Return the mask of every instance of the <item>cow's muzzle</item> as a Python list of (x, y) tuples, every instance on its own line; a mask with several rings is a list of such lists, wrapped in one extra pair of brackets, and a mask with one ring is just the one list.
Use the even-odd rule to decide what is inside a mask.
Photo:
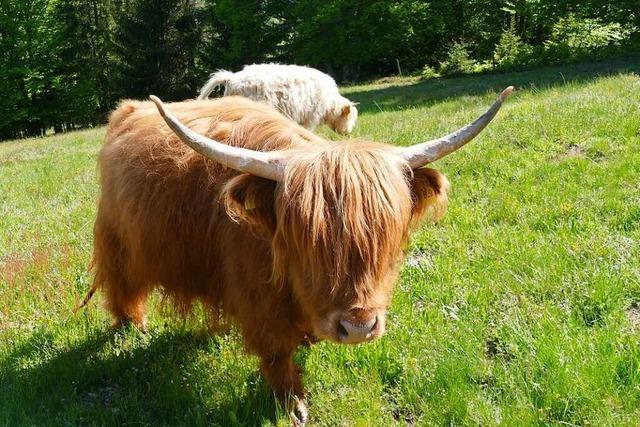
[(336, 335), (339, 342), (347, 344), (355, 344), (372, 340), (384, 334), (385, 326), (385, 312), (374, 312), (363, 315), (365, 313), (350, 313), (344, 316), (338, 317), (336, 324)]

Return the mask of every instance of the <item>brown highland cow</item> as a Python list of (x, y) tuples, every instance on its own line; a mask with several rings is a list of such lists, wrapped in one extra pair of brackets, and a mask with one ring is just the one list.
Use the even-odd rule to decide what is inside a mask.
[(94, 231), (95, 241), (93, 257), (95, 280), (85, 304), (96, 289), (101, 289), (117, 325), (129, 323), (145, 328), (145, 301), (152, 290), (159, 287), (185, 310), (195, 300), (201, 300), (212, 312), (233, 321), (243, 333), (246, 349), (260, 357), (262, 372), (277, 396), (289, 406), (294, 424), (304, 424), (307, 414), (301, 375), (292, 358), (300, 344), (325, 339), (340, 343), (360, 343), (379, 337), (385, 332), (385, 317), (410, 231), (425, 215), (437, 220), (446, 210), (448, 182), (442, 174), (423, 166), (465, 145), (491, 121), (512, 89), (505, 89), (491, 108), (474, 122), (443, 138), (404, 148), (368, 141), (329, 142), (286, 118), (271, 107), (238, 97), (176, 103), (168, 105), (175, 118), (155, 96), (152, 102), (125, 101), (111, 115), (104, 145), (99, 156), (101, 193)]

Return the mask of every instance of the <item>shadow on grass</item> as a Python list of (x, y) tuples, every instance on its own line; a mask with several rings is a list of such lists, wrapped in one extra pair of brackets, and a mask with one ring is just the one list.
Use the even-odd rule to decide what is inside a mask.
[[(52, 333), (37, 333), (10, 355), (5, 365), (0, 367), (0, 424), (7, 425), (261, 425), (267, 422), (276, 423), (278, 411), (273, 396), (257, 371), (250, 371), (244, 381), (245, 387), (238, 387), (238, 371), (232, 372), (234, 367), (196, 366), (198, 354), (219, 355), (223, 344), (217, 337), (196, 335), (191, 331), (166, 330), (149, 337), (134, 331), (117, 332), (109, 331), (96, 333), (80, 343), (71, 345), (65, 350), (59, 350), (59, 344), (54, 347)], [(131, 334), (135, 343), (131, 345)]]
[(627, 57), (605, 60), (598, 62), (542, 67), (528, 70), (499, 73), (478, 74), (458, 77), (432, 79), (418, 82), (408, 85), (392, 86), (379, 89), (351, 92), (346, 95), (349, 99), (360, 103), (358, 108), (361, 113), (384, 111), (390, 111), (407, 108), (429, 106), (439, 103), (446, 99), (453, 99), (464, 96), (484, 95), (488, 92), (496, 94), (509, 85), (513, 85), (517, 88), (534, 90), (541, 90), (573, 83), (582, 83), (592, 81), (599, 77), (631, 72), (640, 73), (640, 54)]

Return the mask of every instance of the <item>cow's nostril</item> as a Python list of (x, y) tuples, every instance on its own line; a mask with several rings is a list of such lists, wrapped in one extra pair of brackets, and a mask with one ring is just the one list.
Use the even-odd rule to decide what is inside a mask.
[(337, 327), (338, 333), (341, 337), (345, 337), (348, 336), (348, 332), (346, 328), (343, 326), (342, 322), (338, 322), (338, 323)]

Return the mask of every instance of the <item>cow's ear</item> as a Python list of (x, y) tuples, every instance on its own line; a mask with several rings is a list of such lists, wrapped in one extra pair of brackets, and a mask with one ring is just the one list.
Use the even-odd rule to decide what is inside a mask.
[(244, 223), (260, 233), (272, 235), (274, 233), (276, 221), (274, 211), (274, 202), (276, 182), (248, 174), (242, 174), (233, 178), (226, 183), (221, 193), (221, 201), (227, 213), (232, 220), (238, 223)]
[(351, 110), (351, 104), (347, 104), (343, 106), (341, 112), (341, 117), (346, 117), (350, 114)]
[(436, 170), (429, 168), (420, 168), (414, 170), (411, 180), (413, 203), (412, 222), (415, 224), (424, 219), (428, 219), (434, 222), (438, 220), (446, 213), (448, 202), (448, 198), (447, 193), (449, 189), (449, 183), (445, 176)]

